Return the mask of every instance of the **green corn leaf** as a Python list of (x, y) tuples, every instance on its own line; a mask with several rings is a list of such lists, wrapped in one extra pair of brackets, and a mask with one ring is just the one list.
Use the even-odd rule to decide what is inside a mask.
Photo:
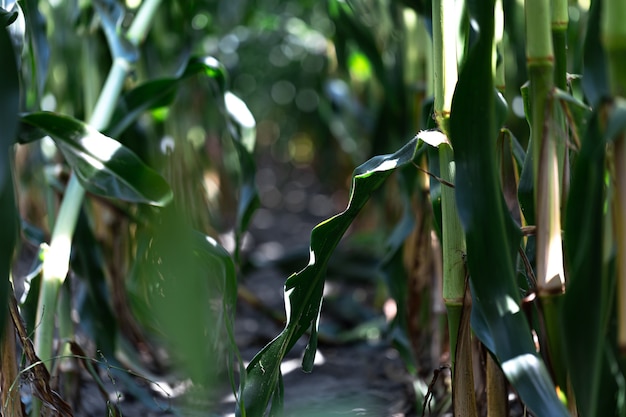
[(582, 86), (586, 97), (589, 103), (595, 107), (603, 97), (609, 97), (608, 74), (608, 70), (606, 62), (606, 56), (601, 38), (601, 20), (600, 18), (602, 5), (602, 1), (592, 1), (589, 13), (584, 44), (584, 54), (583, 58), (584, 66), (584, 76), (582, 79)]
[(38, 128), (53, 138), (57, 145), (87, 191), (110, 198), (114, 198), (130, 202), (150, 204), (156, 206), (163, 206), (172, 200), (172, 193), (166, 181), (157, 173), (145, 164), (131, 151), (112, 138), (106, 136), (84, 123), (70, 117), (49, 112), (36, 112), (22, 116), (22, 123)]
[(94, 235), (84, 211), (82, 211), (78, 219), (74, 239), (74, 245), (71, 263), (71, 268), (78, 278), (84, 285), (83, 289), (85, 296), (79, 297), (75, 307), (79, 313), (81, 326), (86, 333), (95, 343), (97, 349), (107, 358), (114, 358), (118, 330), (118, 326), (110, 306), (111, 299), (104, 274), (107, 267), (104, 262), (104, 258), (101, 248)]
[(150, 307), (147, 317), (164, 337), (176, 359), (191, 379), (202, 386), (209, 388), (224, 369), (230, 354), (238, 349), (226, 335), (232, 333), (232, 323), (237, 294), (237, 285), (234, 264), (229, 254), (212, 239), (190, 228), (171, 205), (158, 212), (149, 230), (140, 230), (140, 234), (147, 233), (148, 239), (147, 245), (140, 249), (144, 251), (134, 268), (134, 278), (143, 280), (147, 285), (146, 301)]
[[(6, 319), (7, 309), (6, 309), (9, 290), (9, 279), (15, 246), (17, 242), (18, 220), (11, 168), (11, 152), (17, 136), (19, 101), (19, 82), (14, 50), (8, 30), (2, 25), (0, 29), (0, 86), (0, 219), (2, 219), (2, 235), (0, 239), (0, 335)], [(7, 17), (6, 13), (2, 11), (2, 18)]]
[(24, 12), (24, 17), (26, 22), (27, 40), (31, 53), (27, 55), (28, 62), (32, 75), (33, 82), (29, 83), (33, 87), (29, 87), (33, 93), (29, 95), (29, 101), (31, 100), (35, 103), (39, 103), (42, 96), (45, 83), (47, 78), (49, 63), (50, 51), (46, 31), (46, 21), (39, 9), (39, 2), (36, 0), (27, 0), (19, 2)]
[(224, 109), (228, 116), (228, 125), (239, 159), (241, 174), (240, 194), (237, 208), (236, 237), (236, 247), (235, 260), (239, 260), (240, 242), (243, 233), (247, 228), (254, 212), (260, 204), (255, 180), (256, 166), (253, 155), (256, 139), (256, 122), (251, 112), (242, 100), (231, 92), (227, 91), (224, 95)]
[(10, 179), (9, 158), (11, 147), (15, 143), (17, 134), (19, 103), (19, 82), (17, 64), (15, 60), (16, 56), (9, 32), (5, 26), (16, 20), (17, 13), (9, 13), (0, 8), (0, 59), (3, 63), (0, 67), (0, 126), (3, 126), (0, 130), (0, 190), (4, 189), (6, 183), (12, 182)]
[(395, 170), (412, 163), (417, 156), (420, 145), (425, 142), (437, 146), (446, 137), (436, 132), (422, 132), (394, 154), (374, 157), (354, 170), (350, 198), (347, 208), (341, 213), (317, 225), (311, 232), (309, 265), (301, 271), (290, 276), (285, 283), (285, 303), (287, 314), (287, 323), (282, 332), (256, 355), (248, 366), (245, 382), (242, 388), (242, 404), (238, 406), (237, 414), (249, 417), (262, 417), (273, 398), (280, 398), (280, 363), (302, 335), (310, 328), (312, 336), (306, 348), (303, 364), (303, 370), (308, 372), (312, 369), (316, 346), (316, 333), (318, 324), (327, 265), (332, 254), (345, 232), (373, 193)]
[(466, 234), (468, 267), (470, 272), (473, 296), (473, 310), (472, 325), (476, 334), (495, 355), (505, 374), (529, 409), (537, 416), (568, 416), (567, 412), (557, 397), (554, 387), (543, 362), (536, 352), (532, 339), (529, 325), (520, 307), (520, 295), (517, 287), (515, 265), (516, 253), (521, 238), (520, 231), (509, 215), (502, 193), (495, 157), (496, 140), (499, 129), (495, 114), (495, 100), (492, 61), (494, 1), (473, 2), (471, 11), (479, 29), (478, 39), (468, 54), (467, 60), (461, 71), (453, 99), (450, 124), (451, 138), (456, 160), (456, 194), (460, 217)]
[[(615, 415), (616, 393), (616, 377), (607, 376), (608, 320), (614, 295), (614, 275), (610, 274), (603, 258), (605, 189), (604, 179), (605, 151), (606, 144), (611, 138), (609, 129), (602, 136), (599, 125), (600, 110), (596, 110), (592, 117), (574, 168), (570, 194), (567, 203), (567, 213), (565, 227), (565, 247), (569, 262), (569, 280), (562, 307), (562, 330), (564, 341), (566, 362), (570, 373), (570, 379), (575, 392), (576, 402), (581, 415)], [(616, 111), (617, 119), (623, 119), (623, 113)], [(623, 125), (623, 121), (612, 122)]]
[(183, 81), (192, 76), (201, 74), (214, 81), (222, 94), (226, 93), (227, 81), (227, 75), (225, 67), (213, 57), (191, 57), (175, 77), (170, 77), (152, 80), (139, 85), (122, 96), (119, 100), (106, 133), (110, 136), (117, 137), (123, 132), (146, 111), (164, 107), (170, 104), (174, 101), (178, 89)]
[(506, 129), (502, 129), (497, 140), (497, 159), (502, 187), (503, 194), (510, 213), (515, 223), (521, 226), (521, 213), (517, 196), (519, 177), (521, 171), (521, 167), (525, 158), (525, 153), (510, 130)]

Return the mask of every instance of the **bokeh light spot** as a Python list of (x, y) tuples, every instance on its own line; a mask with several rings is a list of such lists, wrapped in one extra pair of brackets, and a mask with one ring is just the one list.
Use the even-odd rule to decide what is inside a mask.
[(350, 55), (348, 64), (351, 76), (358, 81), (364, 82), (370, 79), (372, 72), (370, 62), (364, 54), (357, 52), (355, 52)]
[(306, 135), (302, 134), (295, 137), (289, 142), (289, 154), (290, 158), (294, 163), (299, 164), (310, 164), (314, 157), (314, 144), (310, 137)]
[(304, 112), (312, 112), (316, 110), (319, 104), (319, 97), (316, 91), (312, 89), (304, 89), (297, 93), (296, 100), (296, 105), (298, 109)]
[(290, 81), (282, 80), (275, 83), (274, 84), (271, 89), (271, 96), (275, 103), (279, 105), (286, 105), (292, 102), (296, 94), (296, 89), (294, 85)]

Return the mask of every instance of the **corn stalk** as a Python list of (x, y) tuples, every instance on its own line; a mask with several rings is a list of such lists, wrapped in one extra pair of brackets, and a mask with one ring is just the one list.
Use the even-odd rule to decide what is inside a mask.
[[(66, 189), (52, 233), (51, 242), (44, 255), (42, 285), (38, 301), (37, 316), (40, 322), (35, 331), (35, 350), (39, 358), (50, 368), (48, 361), (52, 358), (53, 337), (55, 325), (54, 317), (61, 287), (68, 273), (72, 239), (85, 192), (76, 175), (72, 175)], [(98, 130), (102, 130), (107, 127), (126, 78), (134, 63), (123, 57), (114, 57), (113, 65), (93, 111), (89, 122), (91, 126)], [(127, 39), (135, 46), (141, 41), (147, 32), (148, 26), (161, 0), (145, 0), (126, 35)]]
[[(464, 303), (466, 289), (465, 238), (458, 214), (454, 189), (443, 184), (441, 195), (442, 224), (443, 276), (443, 297), (448, 314), (448, 325), (453, 375), (453, 406), (455, 415), (473, 416), (477, 415), (471, 361), (471, 348), (469, 326), (469, 320), (461, 320), (464, 314), (469, 318), (470, 306)], [(435, 115), (439, 128), (447, 136), (453, 94), (458, 76), (458, 51), (460, 3), (453, 0), (434, 0), (433, 5), (433, 38)], [(440, 176), (448, 183), (454, 183), (455, 165), (452, 147), (448, 144), (441, 144), (439, 150)], [(461, 361), (462, 375), (456, 373), (457, 361)], [(457, 351), (457, 347), (462, 347), (462, 351)]]

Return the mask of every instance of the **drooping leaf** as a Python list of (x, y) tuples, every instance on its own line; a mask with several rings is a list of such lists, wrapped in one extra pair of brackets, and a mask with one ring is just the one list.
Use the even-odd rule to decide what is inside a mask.
[(161, 176), (145, 164), (131, 151), (115, 140), (104, 135), (88, 125), (70, 117), (49, 112), (36, 112), (22, 116), (22, 122), (40, 129), (52, 137), (70, 165), (87, 191), (110, 198), (114, 198), (130, 202), (143, 203), (162, 207), (172, 199), (172, 193), (169, 186)]
[(479, 311), (480, 322), (472, 318), (472, 325), (476, 334), (492, 351), (497, 358), (506, 376), (518, 392), (522, 400), (535, 415), (546, 416), (568, 416), (567, 412), (556, 395), (554, 386), (543, 362), (536, 352), (532, 339), (529, 325), (520, 307), (520, 295), (517, 287), (515, 266), (516, 252), (520, 242), (521, 234), (508, 212), (502, 193), (495, 157), (496, 140), (499, 129), (495, 115), (492, 51), (494, 31), (494, 1), (470, 3), (470, 12), (479, 28), (478, 38), (469, 53), (466, 62), (461, 71), (453, 99), (450, 124), (451, 139), (456, 161), (456, 193), (459, 215), (466, 234), (468, 266), (471, 278), (473, 295), (473, 308)]
[[(285, 303), (287, 322), (282, 332), (256, 355), (248, 366), (245, 381), (242, 387), (242, 399), (246, 417), (262, 417), (273, 398), (280, 398), (280, 363), (301, 336), (310, 328), (315, 335), (318, 324), (327, 265), (331, 255), (345, 232), (373, 193), (395, 170), (413, 162), (421, 142), (419, 135), (394, 154), (374, 157), (354, 170), (350, 198), (347, 208), (341, 213), (317, 225), (311, 233), (309, 265), (299, 272), (292, 274), (287, 280), (285, 286)], [(306, 348), (303, 370), (311, 372), (316, 348), (316, 339), (312, 336)], [(237, 415), (243, 415), (241, 408), (237, 408)]]
[(9, 279), (15, 246), (17, 241), (18, 221), (13, 181), (11, 171), (11, 158), (12, 148), (17, 136), (19, 101), (19, 82), (14, 50), (7, 28), (0, 26), (0, 84), (0, 219), (2, 219), (2, 237), (0, 237), (0, 335), (6, 321), (8, 295), (9, 291)]

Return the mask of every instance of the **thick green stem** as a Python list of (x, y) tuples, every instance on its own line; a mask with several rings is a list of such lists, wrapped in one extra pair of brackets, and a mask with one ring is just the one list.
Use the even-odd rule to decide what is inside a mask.
[[(567, 0), (552, 0), (552, 20), (551, 25), (553, 46), (554, 50), (554, 83), (557, 88), (564, 91), (568, 91), (567, 70), (567, 32), (569, 21)], [(562, 201), (566, 201), (569, 187), (568, 152), (566, 144), (568, 140), (567, 136), (569, 132), (568, 126), (565, 118), (562, 112), (557, 111), (554, 115), (555, 119), (555, 124), (559, 132), (563, 132), (566, 136), (556, 141), (556, 149), (559, 166), (559, 175), (562, 179), (562, 188), (561, 195)]]
[(608, 63), (609, 83), (612, 95), (616, 97), (626, 98), (626, 26), (625, 22), (626, 16), (626, 2), (619, 0), (606, 0), (603, 6), (602, 23), (602, 39), (607, 55)]
[(160, 5), (162, 0), (144, 0), (128, 31), (127, 30), (126, 38), (134, 45), (138, 45), (142, 43), (149, 30), (149, 27), (157, 10)]
[(553, 47), (554, 51), (554, 80), (556, 87), (564, 91), (567, 91), (567, 30), (569, 21), (568, 10), (568, 4), (567, 0), (552, 0), (551, 4), (552, 12), (551, 14), (552, 18), (551, 26)]
[[(443, 297), (448, 313), (450, 345), (450, 356), (454, 362), (457, 337), (465, 290), (465, 284), (466, 270), (464, 258), (466, 250), (464, 234), (457, 211), (454, 189), (442, 184), (441, 198), (442, 220), (443, 276)], [(441, 178), (450, 183), (454, 183), (455, 171), (452, 148), (446, 144), (442, 144), (439, 148), (440, 174)]]
[[(495, 47), (498, 54), (503, 57), (504, 20), (504, 14), (502, 0), (496, 0), (494, 11), (494, 37)], [(495, 85), (498, 90), (499, 91), (504, 94), (506, 86), (505, 71), (504, 59), (503, 58), (496, 64)]]
[[(39, 294), (37, 318), (41, 320), (35, 331), (35, 349), (38, 356), (49, 368), (52, 355), (53, 336), (55, 327), (54, 318), (60, 288), (68, 272), (72, 238), (85, 192), (78, 181), (75, 175), (71, 175), (52, 234), (51, 243), (44, 256), (42, 286)], [(133, 64), (125, 59), (116, 57), (105, 84), (93, 111), (90, 123), (94, 128), (101, 130), (105, 128), (109, 122), (127, 75)], [(130, 41), (136, 44), (144, 37), (150, 22), (160, 1), (156, 0), (147, 0), (141, 8), (135, 21), (129, 30)]]
[[(443, 286), (443, 297), (448, 314), (448, 326), (450, 341), (450, 356), (454, 373), (459, 330), (465, 293), (465, 283), (466, 271), (464, 258), (465, 254), (465, 238), (457, 210), (454, 190), (444, 184), (441, 195), (442, 222)], [(437, 123), (442, 132), (448, 136), (448, 129), (452, 99), (458, 76), (457, 52), (459, 31), (458, 4), (453, 0), (434, 0), (432, 9), (433, 27), (433, 49), (434, 93), (435, 97), (434, 106)], [(440, 175), (447, 182), (454, 183), (454, 167), (453, 150), (447, 143), (439, 146)], [(471, 364), (464, 364), (463, 369), (472, 370)], [(469, 360), (472, 356), (463, 356)], [(464, 396), (463, 392), (456, 395)]]
[[(558, 384), (564, 384), (566, 380), (560, 358), (561, 347), (560, 341), (558, 300), (554, 297), (563, 293), (565, 282), (561, 228), (561, 201), (566, 137), (557, 138), (557, 132), (566, 132), (565, 120), (554, 111), (553, 92), (555, 88), (555, 78), (557, 87), (566, 88), (566, 66), (565, 31), (567, 27), (567, 3), (560, 0), (526, 0), (527, 67), (530, 80), (531, 134), (533, 158), (533, 169), (535, 198), (537, 291), (542, 300), (544, 321), (547, 332), (547, 350), (552, 358)], [(553, 49), (553, 38), (556, 43), (556, 73)]]
[(550, 13), (550, 2), (546, 0), (526, 0), (525, 10), (526, 15), (527, 62), (530, 81), (531, 117), (531, 129), (533, 160), (533, 171), (535, 187), (536, 220), (537, 224), (537, 289), (540, 295), (560, 293), (564, 285), (563, 259), (562, 250), (560, 209), (561, 198), (559, 168), (556, 140), (553, 135), (552, 122), (552, 93), (554, 85), (554, 59), (552, 48)]
[(456, 14), (457, 6), (454, 0), (434, 0), (432, 5), (433, 37), (434, 79), (434, 91), (435, 97), (434, 106), (436, 119), (441, 130), (448, 136), (447, 128), (453, 94), (458, 77), (457, 62), (457, 53), (458, 21)]

